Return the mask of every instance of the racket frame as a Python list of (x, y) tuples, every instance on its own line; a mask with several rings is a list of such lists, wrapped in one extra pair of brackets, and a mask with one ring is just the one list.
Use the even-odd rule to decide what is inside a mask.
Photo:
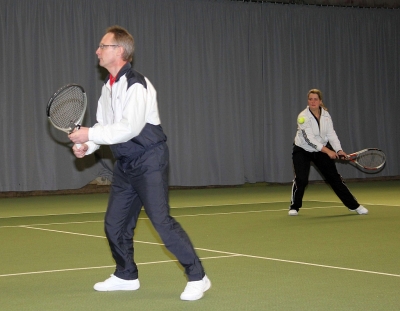
[[(365, 148), (367, 149), (360, 150), (360, 151), (349, 154), (345, 157), (341, 157), (342, 161), (343, 160), (349, 161), (355, 164), (361, 168), (368, 171), (376, 171), (380, 169), (385, 165), (386, 161), (386, 157), (385, 153), (381, 150), (377, 148)], [(381, 155), (383, 159), (382, 163), (376, 167), (372, 167), (366, 166), (363, 165), (358, 162), (357, 159), (364, 154), (370, 151), (375, 151), (381, 154)]]
[[(83, 88), (83, 87), (77, 84), (72, 83), (64, 86), (57, 90), (52, 96), (49, 100), (47, 104), (46, 111), (47, 116), (51, 123), (55, 128), (64, 132), (68, 134), (71, 134), (75, 129), (79, 129), (81, 127), (81, 123), (84, 117), (86, 111), (87, 105), (87, 98), (86, 93)], [(82, 112), (82, 113), (77, 120), (71, 120), (70, 124), (68, 128), (64, 128), (60, 127), (53, 122), (51, 118), (51, 108), (52, 104), (57, 97), (63, 92), (70, 87), (76, 87), (80, 88), (83, 94), (83, 100), (84, 100), (83, 104), (84, 108)]]

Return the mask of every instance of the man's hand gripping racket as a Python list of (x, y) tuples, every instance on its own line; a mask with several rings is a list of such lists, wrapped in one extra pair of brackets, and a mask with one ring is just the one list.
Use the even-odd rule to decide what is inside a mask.
[[(76, 130), (79, 130), (87, 107), (87, 100), (84, 88), (76, 84), (69, 84), (59, 89), (48, 101), (46, 112), (49, 119), (53, 126), (59, 130), (63, 131), (70, 134)], [(76, 148), (80, 148), (81, 144), (76, 144)]]
[(386, 158), (385, 154), (382, 150), (375, 148), (369, 148), (350, 154), (349, 153), (346, 157), (341, 155), (339, 159), (349, 161), (361, 168), (368, 171), (376, 171), (382, 168), (386, 162)]

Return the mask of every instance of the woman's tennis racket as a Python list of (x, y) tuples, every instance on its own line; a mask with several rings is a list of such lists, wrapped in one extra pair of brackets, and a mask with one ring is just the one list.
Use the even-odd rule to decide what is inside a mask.
[[(79, 129), (85, 113), (87, 105), (87, 100), (85, 91), (80, 85), (74, 84), (70, 84), (61, 88), (52, 96), (48, 102), (46, 112), (50, 121), (54, 127), (69, 134), (73, 132), (75, 129)], [(77, 145), (78, 149), (80, 146), (78, 143)]]
[(341, 157), (342, 160), (350, 161), (358, 166), (363, 169), (371, 171), (376, 171), (383, 167), (386, 161), (385, 153), (381, 150), (376, 148), (368, 148), (357, 152), (347, 155), (347, 157)]

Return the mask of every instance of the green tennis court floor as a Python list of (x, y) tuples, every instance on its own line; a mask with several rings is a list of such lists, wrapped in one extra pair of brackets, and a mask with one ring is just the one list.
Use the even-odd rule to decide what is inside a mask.
[(180, 301), (179, 296), (186, 284), (183, 270), (166, 250), (143, 212), (135, 235), (135, 258), (139, 266), (140, 289), (135, 292), (97, 292), (93, 290), (94, 283), (106, 279), (113, 271), (114, 265), (103, 231), (103, 220), (108, 194), (98, 194), (9, 198), (0, 199), (0, 310), (245, 310), (400, 310), (400, 304), (400, 242), (400, 181), (348, 183), (349, 188), (361, 203), (369, 209), (369, 215), (361, 216), (348, 211), (338, 200), (330, 188), (323, 184), (311, 184), (306, 193), (303, 207), (297, 217), (289, 217), (287, 213), (290, 196), (290, 185), (260, 185), (213, 189), (171, 190), (170, 195), (171, 212), (188, 232), (212, 282), (212, 287), (201, 300), (193, 302)]

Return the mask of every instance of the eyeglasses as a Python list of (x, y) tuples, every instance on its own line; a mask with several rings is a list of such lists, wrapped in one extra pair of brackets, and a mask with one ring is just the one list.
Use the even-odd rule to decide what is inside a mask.
[(102, 49), (102, 50), (108, 47), (116, 47), (120, 45), (113, 44), (107, 45), (103, 44), (99, 44), (98, 48)]

